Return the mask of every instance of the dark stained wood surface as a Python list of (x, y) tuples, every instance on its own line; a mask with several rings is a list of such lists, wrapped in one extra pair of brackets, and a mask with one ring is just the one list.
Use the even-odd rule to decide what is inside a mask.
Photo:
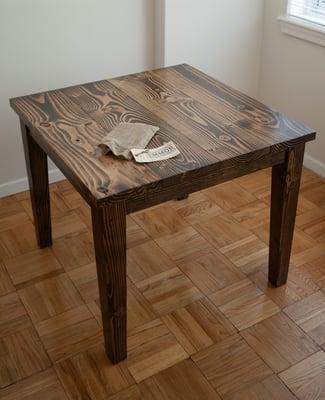
[(103, 207), (92, 207), (93, 234), (96, 258), (98, 283), (105, 342), (105, 347), (107, 355), (114, 364), (126, 358), (127, 345), (126, 341), (127, 339), (127, 293), (126, 270), (126, 215), (122, 203)]
[(38, 145), (31, 136), (28, 128), (22, 123), (21, 128), (25, 157), (32, 207), (37, 241), (40, 248), (49, 247), (52, 243), (51, 220), (48, 172), (47, 155)]
[(297, 206), (305, 147), (304, 143), (288, 150), (286, 161), (282, 164), (274, 166), (272, 170), (271, 210), (270, 229), (270, 244), (269, 267), (269, 281), (276, 287), (283, 285), (287, 281), (291, 250), (293, 237)]
[[(186, 64), (158, 70), (12, 99), (11, 105), (30, 130), (33, 138), (53, 160), (89, 203), (98, 205), (120, 201), (126, 202), (127, 213), (155, 203), (154, 199), (158, 193), (164, 193), (163, 200), (175, 197), (175, 193), (182, 195), (203, 188), (202, 182), (197, 189), (192, 182), (199, 182), (204, 175), (211, 186), (229, 177), (234, 170), (240, 175), (283, 162), (287, 149), (315, 138), (315, 132), (286, 116), (265, 106), (257, 101), (215, 80)], [(158, 125), (161, 129), (149, 145), (153, 147), (173, 139), (182, 154), (174, 159), (143, 165), (109, 156), (98, 156), (96, 150), (101, 138), (121, 121), (128, 122), (141, 122)], [(179, 193), (186, 186), (186, 191)], [(257, 168), (252, 169), (253, 162)], [(169, 190), (172, 185), (174, 193)]]

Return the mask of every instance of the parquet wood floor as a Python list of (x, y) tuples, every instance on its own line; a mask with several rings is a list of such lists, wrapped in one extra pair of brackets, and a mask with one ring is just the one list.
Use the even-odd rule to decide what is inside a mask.
[(269, 285), (267, 279), (270, 171), (266, 170), (194, 194), (182, 201), (172, 201), (145, 211), (132, 214), (127, 218), (128, 248), (128, 359), (114, 367), (105, 355), (103, 342), (89, 210), (68, 182), (64, 181), (51, 185), (54, 243), (52, 248), (40, 250), (36, 244), (28, 192), (0, 199), (0, 400), (64, 400), (68, 399), (107, 400), (213, 399), (218, 400), (316, 400), (325, 399), (325, 180), (305, 168), (303, 176), (288, 284), (276, 289)]

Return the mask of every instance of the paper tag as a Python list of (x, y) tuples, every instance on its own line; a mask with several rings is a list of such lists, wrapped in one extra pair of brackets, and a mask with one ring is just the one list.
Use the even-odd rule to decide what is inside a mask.
[(146, 163), (165, 160), (172, 158), (180, 154), (179, 150), (178, 150), (173, 142), (169, 142), (158, 148), (148, 149), (131, 149), (132, 154), (137, 162), (142, 163)]

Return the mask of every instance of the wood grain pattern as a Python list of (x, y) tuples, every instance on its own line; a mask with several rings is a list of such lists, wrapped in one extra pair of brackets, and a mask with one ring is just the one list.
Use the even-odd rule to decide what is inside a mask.
[(105, 399), (109, 396), (128, 387), (134, 382), (129, 372), (126, 367), (125, 363), (122, 363), (117, 366), (113, 366), (106, 357), (104, 347), (102, 344), (86, 350), (69, 359), (56, 364), (55, 368), (64, 388), (70, 399)]
[(202, 371), (214, 388), (223, 396), (241, 390), (250, 385), (262, 380), (272, 374), (271, 370), (264, 363), (239, 335), (236, 334), (212, 346), (197, 353), (192, 357), (194, 361)]
[(92, 209), (94, 241), (96, 255), (97, 273), (105, 342), (106, 351), (109, 358), (114, 364), (126, 358), (127, 353), (126, 334), (126, 314), (127, 310), (126, 279), (126, 217), (125, 210), (122, 203), (105, 207)]
[(224, 400), (280, 400), (295, 400), (297, 399), (290, 391), (285, 385), (276, 375), (272, 375), (264, 380), (248, 387), (235, 393), (225, 396), (224, 395)]
[[(12, 99), (11, 105), (30, 129), (33, 137), (57, 164), (89, 203), (102, 200), (109, 201), (135, 198), (144, 201), (144, 191), (157, 196), (157, 190), (164, 189), (163, 180), (177, 186), (178, 193), (165, 193), (166, 200), (187, 194), (196, 190), (190, 183), (193, 179), (200, 180), (199, 169), (207, 175), (215, 174), (218, 164), (219, 178), (235, 167), (240, 176), (252, 170), (252, 163), (260, 163), (259, 167), (270, 157), (264, 167), (281, 162), (272, 158), (274, 153), (281, 153), (287, 148), (314, 138), (313, 131), (208, 77), (187, 66), (183, 65), (144, 74), (140, 74), (110, 81), (102, 81), (44, 93)], [(96, 157), (95, 149), (102, 136), (121, 121), (150, 123), (158, 125), (161, 129), (152, 142), (153, 146), (172, 139), (181, 150), (181, 155), (174, 159), (152, 165), (143, 166), (109, 157)], [(215, 101), (212, 107), (204, 93), (208, 93)], [(184, 87), (191, 88), (192, 94), (183, 93)], [(218, 183), (215, 175), (213, 183)]]
[[(325, 351), (320, 351), (297, 364), (286, 371), (280, 374), (280, 377), (298, 398), (302, 400), (322, 400), (325, 396)], [(308, 380), (303, 379), (307, 370), (308, 372)]]
[(139, 387), (141, 392), (141, 399), (146, 400), (160, 400), (164, 399), (193, 400), (201, 399), (210, 400), (220, 400), (220, 398), (203, 375), (191, 360), (186, 360), (178, 364), (151, 377), (140, 383)]
[(32, 399), (37, 400), (41, 400), (45, 398), (49, 400), (68, 400), (68, 398), (65, 393), (65, 392), (58, 379), (53, 368), (49, 368), (37, 374), (32, 375), (31, 377), (24, 380), (16, 383), (5, 388), (1, 390), (1, 399), (4, 400), (30, 400)]
[(50, 366), (50, 361), (36, 332), (34, 327), (30, 327), (0, 338), (0, 363), (1, 367), (0, 384), (0, 388), (10, 385), (14, 382), (30, 376), (47, 368)]
[(163, 323), (158, 318), (133, 330), (129, 336), (128, 348), (129, 354), (127, 362), (128, 368), (137, 383), (189, 357), (188, 355), (173, 335)]
[(289, 319), (283, 313), (279, 313), (241, 332), (241, 334), (248, 343), (265, 362), (273, 369), (275, 373), (279, 373), (304, 359), (318, 350), (318, 346)]
[(304, 299), (296, 303), (289, 306), (284, 310), (287, 315), (292, 319), (320, 345), (325, 344), (325, 293), (319, 291)]

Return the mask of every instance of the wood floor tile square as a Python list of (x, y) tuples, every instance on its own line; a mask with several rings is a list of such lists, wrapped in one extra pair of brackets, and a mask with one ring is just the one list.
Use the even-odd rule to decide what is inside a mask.
[(256, 271), (267, 268), (268, 264), (269, 248), (260, 240), (254, 235), (250, 235), (245, 238), (228, 245), (219, 249), (231, 262), (245, 274), (247, 275)]
[(138, 387), (138, 385), (133, 385), (128, 388), (121, 391), (114, 395), (110, 396), (107, 400), (143, 400), (142, 394), (141, 393)]
[(92, 236), (92, 221), (91, 210), (87, 203), (84, 202), (83, 204), (73, 211), (79, 216), (79, 217), (83, 223), (87, 226), (88, 230), (88, 231)]
[(38, 248), (36, 240), (35, 232), (35, 228), (32, 222), (25, 222), (25, 223), (8, 230), (0, 231), (0, 259), (5, 260), (27, 253), (34, 250)]
[(163, 322), (164, 322), (188, 354), (193, 354), (202, 349), (208, 347), (214, 343), (218, 342), (235, 333), (236, 333), (236, 329), (232, 325), (217, 308), (213, 305), (211, 301), (205, 298), (205, 299), (199, 301), (188, 305), (162, 317)]
[(249, 300), (258, 296), (262, 294), (261, 290), (248, 279), (246, 278), (242, 280), (217, 291), (209, 296), (209, 297), (215, 305), (220, 306), (231, 302), (239, 298), (244, 299), (242, 301)]
[(32, 252), (19, 256), (13, 258), (5, 262), (5, 265), (10, 276), (15, 286), (18, 288), (34, 283), (36, 281), (50, 277), (58, 274), (64, 272), (62, 267), (54, 255), (51, 249), (39, 249)]
[(310, 211), (298, 216), (296, 219), (296, 225), (306, 233), (316, 240), (323, 244), (324, 244), (325, 240), (325, 208), (320, 208), (315, 208)]
[[(235, 326), (238, 330), (242, 330), (251, 326), (275, 314), (280, 311), (280, 308), (270, 299), (266, 296), (249, 281), (243, 281), (242, 284), (235, 284), (209, 296), (213, 303), (220, 306), (219, 308), (222, 312)], [(235, 296), (235, 298), (231, 300), (231, 296), (232, 292)], [(238, 292), (238, 288), (242, 289)], [(221, 299), (223, 303), (219, 303)], [(229, 301), (226, 300), (228, 296)]]
[(70, 357), (92, 346), (103, 342), (102, 330), (97, 322), (86, 306), (85, 305), (73, 309), (44, 321), (40, 322), (35, 325), (39, 335), (50, 357), (53, 362), (58, 362)]
[(47, 368), (51, 365), (50, 361), (44, 350), (43, 346), (34, 328), (30, 327), (11, 334), (0, 339), (0, 387), (4, 387), (34, 374)]
[(79, 294), (67, 274), (62, 274), (55, 277), (44, 280), (33, 285), (31, 285), (19, 291), (19, 294), (31, 318), (34, 323), (48, 319), (69, 310), (84, 304)]
[(316, 206), (316, 205), (308, 200), (303, 196), (300, 193), (298, 200), (297, 211), (297, 215), (300, 215), (309, 211), (315, 208)]
[[(25, 212), (28, 216), (30, 221), (33, 222), (34, 220), (33, 216), (33, 212), (31, 202), (29, 191), (23, 193), (28, 193), (28, 195), (24, 198), (20, 200), (19, 199), (19, 203), (24, 210)], [(52, 213), (52, 208), (53, 210), (52, 203), (52, 198), (51, 201), (51, 215)], [(18, 194), (14, 196), (16, 197), (18, 197), (16, 196), (21, 194)]]
[(152, 238), (158, 238), (166, 235), (170, 235), (175, 233), (189, 226), (184, 219), (180, 217), (180, 216), (173, 208), (168, 205), (164, 205), (162, 206), (153, 208), (134, 215), (133, 218), (142, 229)]
[(325, 286), (325, 255), (304, 265), (299, 268), (300, 269), (312, 279), (319, 287), (324, 288)]
[(206, 191), (206, 195), (221, 208), (226, 211), (229, 211), (246, 205), (256, 200), (256, 199), (252, 194), (248, 192), (239, 185), (235, 183), (230, 181), (210, 188)]
[(0, 337), (6, 336), (31, 326), (31, 322), (21, 301), (17, 293), (15, 292), (10, 293), (10, 294), (0, 297)]
[(129, 216), (127, 216), (127, 247), (128, 249), (146, 242), (150, 240), (152, 240), (151, 239), (147, 233)]
[(316, 205), (310, 201), (306, 199), (300, 193), (298, 200), (297, 211), (297, 215), (299, 215), (303, 214), (308, 211), (309, 211), (316, 207)]
[(148, 322), (158, 317), (152, 306), (136, 287), (135, 285), (128, 281), (127, 292), (127, 326), (129, 331)]
[(52, 368), (49, 368), (28, 378), (11, 385), (6, 388), (1, 390), (1, 399), (4, 400), (52, 400), (67, 400), (67, 398), (63, 388), (61, 385), (55, 372)]
[(181, 201), (177, 201), (171, 202), (171, 206), (176, 210), (178, 214), (188, 222), (194, 224), (211, 218), (219, 214), (221, 210), (214, 202), (209, 199), (205, 192), (199, 192), (191, 194), (188, 198)]
[(57, 192), (60, 193), (61, 197), (63, 198), (65, 203), (70, 210), (78, 208), (78, 207), (84, 203), (84, 201), (80, 194), (75, 190), (71, 183), (66, 180), (61, 181), (56, 183), (57, 188)]
[(224, 396), (224, 400), (296, 400), (296, 398), (290, 391), (276, 375), (272, 375), (264, 380), (237, 392), (229, 395)]
[(251, 230), (260, 226), (264, 224), (268, 224), (270, 219), (270, 207), (262, 201), (256, 200), (248, 204), (237, 208), (232, 211), (232, 215), (236, 221), (240, 223), (240, 225), (246, 229)]
[(127, 272), (129, 277), (133, 282), (137, 282), (153, 276), (167, 270), (175, 267), (175, 263), (167, 256), (153, 240), (151, 240), (143, 244), (133, 247), (128, 250), (127, 268)]
[(298, 398), (300, 400), (323, 400), (325, 397), (325, 351), (320, 351), (288, 369), (280, 374), (280, 377), (290, 389)]
[(234, 182), (237, 183), (247, 191), (257, 196), (261, 194), (261, 193), (270, 192), (271, 188), (271, 176), (269, 172), (265, 170), (263, 170), (250, 174), (246, 175), (235, 180)]
[(90, 302), (95, 300), (99, 298), (99, 294), (96, 265), (95, 262), (89, 264), (82, 267), (71, 270), (68, 274), (74, 285), (75, 285), (82, 297), (85, 302)]
[(55, 240), (62, 237), (71, 237), (87, 231), (87, 227), (80, 218), (76, 212), (72, 211), (68, 211), (61, 216), (56, 218), (52, 218), (52, 223), (53, 239)]
[(302, 267), (296, 268), (292, 264), (289, 269), (288, 280), (286, 285), (276, 288), (269, 283), (267, 271), (259, 271), (249, 276), (252, 282), (253, 282), (271, 299), (280, 307), (283, 308), (314, 293), (320, 289), (311, 278), (309, 274), (304, 271)]
[(131, 332), (128, 338), (128, 353), (127, 364), (128, 368), (136, 382), (139, 382), (161, 371), (170, 367), (187, 358), (188, 358), (188, 355), (163, 323), (158, 319), (137, 328)]
[(292, 247), (292, 255), (301, 253), (316, 246), (317, 246), (318, 243), (312, 238), (303, 231), (297, 227), (295, 227), (293, 240)]
[(193, 284), (186, 275), (181, 272), (177, 267), (164, 272), (147, 279), (136, 284), (138, 288), (151, 304), (153, 308), (159, 315), (163, 315), (197, 300), (198, 300), (204, 296)]
[(284, 309), (284, 312), (297, 324), (311, 337), (319, 344), (321, 345), (325, 343), (325, 293), (319, 291), (304, 299), (296, 303), (291, 305)]
[(210, 400), (222, 400), (213, 389), (201, 372), (191, 360), (186, 360), (159, 373), (154, 376), (142, 381), (139, 386), (143, 400), (162, 400), (160, 399), (195, 400), (201, 399)]
[(15, 288), (6, 269), (5, 265), (0, 262), (0, 296), (6, 295), (7, 294), (15, 290)]
[(0, 232), (8, 230), (13, 228), (19, 226), (24, 223), (30, 221), (28, 215), (23, 208), (20, 203), (16, 200), (14, 196), (10, 196), (8, 197), (0, 198)]
[(279, 313), (241, 332), (241, 334), (246, 341), (265, 362), (277, 373), (281, 372), (319, 350), (312, 340), (287, 317), (283, 313)]
[(187, 275), (194, 284), (196, 286), (206, 295), (210, 294), (216, 291), (243, 279), (244, 279), (244, 274), (239, 271), (225, 256), (215, 249), (211, 249), (203, 253), (200, 250), (197, 255), (193, 254), (192, 258), (178, 263), (179, 268)]
[(229, 393), (236, 392), (265, 379), (267, 377), (272, 374), (272, 371), (256, 354), (240, 336), (236, 334), (200, 352), (191, 357), (202, 371), (208, 380), (222, 397)]
[(105, 354), (104, 346), (100, 344), (61, 362), (55, 365), (55, 368), (69, 399), (105, 400), (111, 395), (126, 388), (135, 383), (127, 369), (125, 361), (113, 366)]
[(69, 271), (83, 266), (91, 263), (95, 261), (95, 256), (93, 243), (90, 234), (87, 232), (71, 237), (65, 237), (54, 241), (52, 248), (53, 252), (62, 266), (63, 266), (66, 271)]
[(299, 253), (295, 254), (293, 254), (291, 258), (291, 262), (296, 266), (298, 267), (312, 261), (316, 260), (321, 257), (325, 256), (325, 247), (323, 244), (319, 244), (315, 246), (307, 249)]
[(302, 185), (301, 190), (301, 194), (308, 200), (314, 204), (318, 207), (324, 207), (325, 205), (325, 194), (324, 185), (325, 181), (324, 178), (319, 178), (308, 182), (308, 183)]
[(211, 245), (192, 227), (189, 227), (174, 234), (165, 236), (158, 239), (156, 241), (159, 246), (171, 259), (178, 262), (184, 260), (193, 258), (193, 254), (200, 252), (204, 255), (207, 250), (211, 249)]
[(238, 241), (245, 238), (250, 235), (249, 231), (241, 227), (241, 225), (228, 214), (223, 213), (207, 221), (202, 221), (201, 223), (195, 224), (195, 227), (200, 234), (212, 245), (218, 249)]
[[(65, 213), (69, 211), (69, 208), (61, 191), (59, 188), (58, 184), (60, 184), (60, 182), (56, 182), (58, 183), (52, 184), (50, 186), (51, 208), (51, 214), (53, 218), (57, 218), (62, 217)], [(26, 207), (26, 202), (25, 205)]]

